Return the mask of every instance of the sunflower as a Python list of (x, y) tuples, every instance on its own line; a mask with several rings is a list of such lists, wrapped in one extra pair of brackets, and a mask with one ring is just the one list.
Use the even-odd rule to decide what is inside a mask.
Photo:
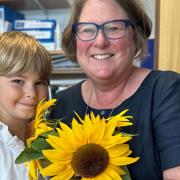
[(52, 106), (56, 101), (56, 99), (51, 99), (47, 101), (44, 99), (42, 99), (39, 103), (37, 107), (37, 110), (36, 114), (35, 119), (32, 123), (31, 121), (31, 127), (28, 128), (31, 129), (31, 133), (30, 131), (31, 137), (26, 141), (28, 145), (38, 137), (39, 137), (40, 134), (53, 130), (54, 129), (46, 125), (46, 119), (44, 117), (45, 113), (46, 113), (48, 108)]
[[(45, 113), (46, 113), (48, 108), (52, 106), (56, 101), (56, 99), (52, 99), (47, 101), (44, 99), (42, 99), (39, 103), (37, 107), (37, 110), (35, 119), (32, 123), (30, 128), (32, 132), (31, 133), (32, 135), (33, 136), (26, 140), (28, 146), (30, 147), (32, 142), (36, 140), (40, 135), (46, 132), (52, 131), (54, 129), (50, 127), (46, 124), (46, 119), (44, 117)], [(42, 168), (41, 165), (41, 161), (39, 160), (30, 160), (28, 164), (29, 170), (29, 179), (32, 180), (38, 180), (38, 169), (40, 172)]]
[[(90, 115), (86, 114), (84, 120), (80, 119), (81, 124), (73, 117), (72, 124), (72, 128), (68, 127), (65, 123), (60, 122), (60, 128), (57, 128), (58, 136), (49, 135), (46, 141), (51, 145), (53, 149), (47, 150), (43, 150), (43, 154), (51, 163), (50, 165), (41, 170), (42, 176), (52, 176), (51, 180), (69, 179), (73, 178), (77, 176), (83, 180), (99, 180), (103, 179), (112, 180), (121, 180), (125, 172), (121, 167), (122, 166), (130, 164), (135, 162), (140, 158), (136, 157), (137, 158), (128, 157), (132, 152), (129, 147), (129, 145), (125, 143), (133, 137), (119, 133), (114, 134), (116, 126), (119, 124), (118, 117), (118, 115), (112, 117), (107, 120), (103, 118), (101, 119), (99, 115), (95, 117), (95, 116), (91, 111)], [(122, 119), (124, 125), (130, 125), (128, 119)], [(120, 116), (122, 116), (123, 112)]]

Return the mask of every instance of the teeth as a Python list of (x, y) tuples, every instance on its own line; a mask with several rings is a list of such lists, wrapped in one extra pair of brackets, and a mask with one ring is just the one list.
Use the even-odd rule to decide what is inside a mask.
[(97, 59), (101, 60), (104, 59), (108, 58), (112, 56), (111, 54), (96, 54), (98, 55), (93, 55), (94, 58)]

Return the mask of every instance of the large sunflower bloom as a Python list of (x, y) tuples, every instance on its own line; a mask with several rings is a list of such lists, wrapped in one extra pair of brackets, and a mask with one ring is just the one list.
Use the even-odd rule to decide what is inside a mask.
[(131, 153), (131, 151), (128, 144), (124, 143), (128, 141), (133, 137), (122, 135), (124, 134), (119, 133), (115, 135), (114, 134), (115, 129), (118, 124), (118, 118), (114, 116), (108, 120), (102, 119), (98, 116), (96, 118), (92, 112), (90, 115), (86, 115), (84, 121), (80, 125), (75, 118), (72, 122), (72, 129), (63, 123), (60, 122), (60, 128), (57, 129), (59, 136), (55, 136), (49, 135), (47, 141), (54, 149), (43, 151), (44, 156), (52, 163), (41, 171), (43, 176), (52, 176), (51, 180), (70, 179), (74, 176), (80, 176), (82, 180), (99, 180), (103, 179), (108, 180), (122, 180), (121, 175), (126, 174), (120, 166), (122, 166), (136, 162), (139, 158), (128, 157)]

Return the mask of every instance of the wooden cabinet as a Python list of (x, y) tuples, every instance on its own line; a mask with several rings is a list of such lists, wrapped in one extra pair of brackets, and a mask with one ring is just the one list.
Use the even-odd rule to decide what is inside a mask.
[(180, 8), (180, 1), (178, 0), (168, 1), (170, 0), (159, 0), (161, 1), (156, 1), (156, 6), (157, 12), (156, 17), (157, 15), (156, 30), (156, 38), (157, 36), (156, 43), (156, 56), (157, 68), (161, 70), (168, 70), (175, 71), (179, 73), (180, 73), (180, 65), (179, 61), (180, 53), (179, 49), (180, 45), (180, 20), (179, 22), (178, 18), (180, 15), (179, 6)]

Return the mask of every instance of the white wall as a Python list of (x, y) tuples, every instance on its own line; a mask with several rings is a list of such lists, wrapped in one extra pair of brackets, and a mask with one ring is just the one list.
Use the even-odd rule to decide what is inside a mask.
[(157, 0), (142, 0), (144, 4), (145, 9), (149, 16), (152, 21), (153, 25), (151, 36), (150, 38), (155, 38), (155, 1)]

